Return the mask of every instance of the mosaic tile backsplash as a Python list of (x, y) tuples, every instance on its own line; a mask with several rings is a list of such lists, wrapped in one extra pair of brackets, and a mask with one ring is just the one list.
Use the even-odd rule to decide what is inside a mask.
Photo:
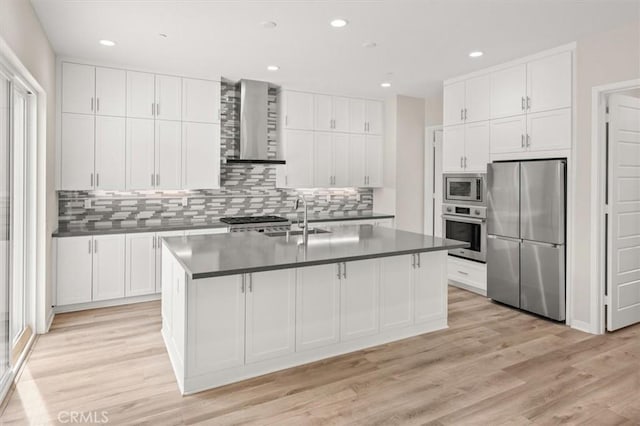
[[(293, 206), (298, 194), (303, 194), (309, 202), (309, 213), (340, 217), (371, 213), (373, 206), (373, 193), (371, 189), (359, 188), (331, 189), (280, 189), (275, 187), (277, 166), (258, 164), (221, 164), (221, 189), (164, 192), (148, 191), (123, 192), (85, 191), (58, 191), (59, 229), (69, 229), (75, 226), (92, 227), (103, 227), (137, 224), (143, 225), (182, 224), (203, 224), (216, 221), (225, 216), (274, 214), (283, 215), (295, 213)], [(222, 89), (221, 156), (225, 158), (238, 156), (239, 136), (239, 94), (236, 84), (223, 80)], [(270, 158), (276, 158), (277, 136), (277, 117), (276, 92), (274, 88), (269, 94), (268, 135)]]

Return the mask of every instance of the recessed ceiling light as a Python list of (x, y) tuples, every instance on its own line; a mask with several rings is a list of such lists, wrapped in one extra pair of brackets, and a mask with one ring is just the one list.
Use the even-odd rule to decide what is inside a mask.
[(279, 66), (275, 65), (269, 65), (268, 67), (267, 65), (267, 70), (270, 71), (277, 71), (281, 68)]
[(103, 39), (104, 40), (100, 40), (99, 42), (101, 45), (110, 47), (115, 46), (116, 43), (114, 41)]
[(362, 44), (362, 47), (367, 48), (374, 48), (378, 45), (374, 42), (370, 41), (367, 41)]
[(330, 25), (335, 28), (340, 28), (345, 27), (348, 23), (348, 21), (346, 19), (342, 18), (334, 18), (334, 19), (330, 21)]
[(468, 54), (472, 58), (477, 58), (482, 56), (483, 54), (483, 52), (481, 51), (474, 51)]
[(388, 88), (391, 87), (391, 83), (389, 82), (384, 82), (379, 85), (384, 88)]
[(268, 29), (273, 29), (277, 27), (277, 23), (273, 21), (264, 21), (260, 23), (262, 27)]
[(167, 38), (168, 36), (167, 34), (163, 33), (159, 33), (159, 36), (163, 38)]

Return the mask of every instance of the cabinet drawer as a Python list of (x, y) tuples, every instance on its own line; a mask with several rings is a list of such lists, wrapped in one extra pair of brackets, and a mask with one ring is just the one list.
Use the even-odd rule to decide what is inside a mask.
[(448, 256), (448, 276), (449, 280), (455, 281), (478, 289), (486, 291), (486, 264), (479, 263), (457, 258), (452, 256)]

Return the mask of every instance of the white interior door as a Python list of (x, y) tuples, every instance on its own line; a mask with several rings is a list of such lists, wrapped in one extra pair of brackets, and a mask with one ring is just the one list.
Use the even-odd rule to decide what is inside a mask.
[(608, 195), (610, 210), (608, 223), (607, 290), (609, 301), (607, 312), (607, 329), (611, 331), (640, 322), (640, 99), (621, 95), (612, 95), (609, 100), (609, 150)]

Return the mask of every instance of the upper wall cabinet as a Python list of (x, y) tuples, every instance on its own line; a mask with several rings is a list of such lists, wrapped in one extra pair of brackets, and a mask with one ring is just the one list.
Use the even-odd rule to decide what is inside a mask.
[(540, 112), (569, 107), (572, 105), (572, 55), (571, 51), (565, 51), (494, 72), (491, 76), (491, 118), (500, 118), (529, 113)]
[(211, 123), (215, 124), (220, 123), (220, 104), (221, 100), (220, 96), (221, 88), (220, 83), (215, 81), (182, 78), (182, 120), (190, 122)]
[(314, 97), (314, 129), (318, 131), (349, 132), (349, 98), (326, 95), (320, 95), (316, 94)]
[(160, 75), (155, 76), (155, 118), (163, 120), (180, 121), (182, 117), (182, 79), (179, 77)]
[(126, 84), (125, 71), (121, 70), (64, 62), (62, 66), (62, 112), (68, 113), (91, 114), (125, 117), (125, 102)]
[(381, 135), (383, 130), (383, 122), (384, 106), (383, 102), (374, 100), (350, 99), (349, 104), (350, 124), (349, 129), (351, 133), (364, 133), (368, 134)]
[(283, 91), (280, 98), (283, 127), (284, 129), (307, 130), (314, 130), (314, 95), (310, 93), (291, 91)]
[(490, 113), (490, 76), (487, 75), (473, 78), (448, 85), (444, 87), (444, 125), (451, 125), (488, 120)]
[(155, 115), (155, 74), (127, 71), (127, 117), (132, 118), (147, 118), (152, 119)]

